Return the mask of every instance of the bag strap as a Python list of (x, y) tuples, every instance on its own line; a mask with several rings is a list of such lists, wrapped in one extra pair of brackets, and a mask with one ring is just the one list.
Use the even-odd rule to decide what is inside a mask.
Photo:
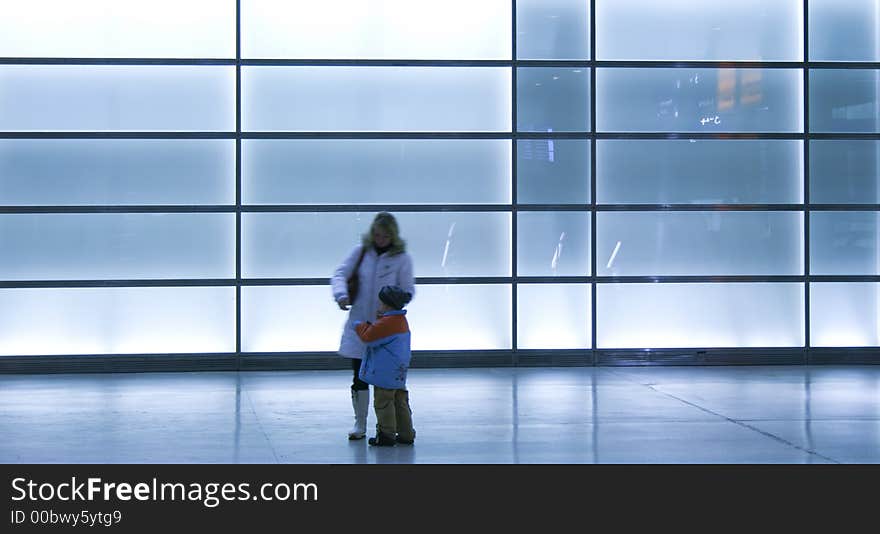
[(354, 267), (352, 274), (356, 274), (363, 259), (366, 251), (366, 247), (362, 245), (362, 250), (361, 252), (358, 260)]

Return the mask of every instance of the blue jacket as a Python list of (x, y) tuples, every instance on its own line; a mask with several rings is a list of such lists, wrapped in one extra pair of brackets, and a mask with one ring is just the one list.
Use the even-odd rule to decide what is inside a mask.
[(404, 310), (393, 310), (385, 313), (376, 323), (364, 322), (355, 323), (355, 329), (360, 339), (364, 342), (366, 347), (359, 373), (359, 378), (365, 382), (385, 389), (405, 389), (407, 372), (411, 358), (410, 333)]

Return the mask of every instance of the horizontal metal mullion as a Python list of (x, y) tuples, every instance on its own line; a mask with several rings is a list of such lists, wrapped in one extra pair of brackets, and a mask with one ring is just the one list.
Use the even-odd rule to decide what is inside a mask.
[(876, 211), (880, 210), (880, 204), (809, 204), (810, 211)]
[(594, 65), (592, 61), (588, 60), (563, 60), (559, 59), (549, 60), (523, 59), (518, 59), (513, 62), (514, 66), (519, 67), (544, 67), (567, 68), (592, 68)]
[(722, 140), (749, 139), (788, 140), (880, 140), (880, 133), (791, 133), (769, 132), (765, 133), (749, 132), (599, 132), (595, 133), (587, 132), (375, 132), (298, 132), (290, 131), (268, 132), (243, 132), (239, 134), (233, 131), (221, 132), (185, 131), (0, 131), (0, 139), (237, 139), (336, 139), (344, 140), (371, 139), (405, 140), (410, 139), (442, 140), (447, 139), (489, 139), (493, 140), (546, 139), (590, 139), (594, 137), (598, 140), (653, 140), (691, 139)]
[[(284, 205), (261, 205), (253, 204), (241, 206), (241, 212), (264, 213), (356, 213), (385, 211), (394, 212), (508, 212), (512, 211), (527, 212), (563, 211), (574, 212), (589, 212), (593, 208), (588, 204), (432, 204), (408, 205), (384, 204)], [(236, 213), (236, 205), (40, 205), (36, 206), (0, 206), (0, 214), (49, 214), (72, 213)], [(727, 211), (804, 211), (804, 204), (598, 204), (595, 209), (600, 212)], [(880, 204), (810, 204), (810, 211), (880, 211)]]
[(880, 69), (880, 63), (876, 62), (841, 62), (819, 61), (811, 61), (806, 64), (806, 67), (810, 69)]
[(241, 139), (372, 139), (499, 139), (511, 139), (513, 135), (511, 132), (385, 132), (374, 131), (352, 132), (331, 131), (309, 132), (283, 131), (274, 132), (256, 131), (242, 132)]
[(764, 133), (750, 132), (599, 132), (595, 134), (596, 140), (623, 140), (680, 139), (684, 140), (697, 139), (704, 139), (708, 140), (715, 139), (727, 140), (744, 139), (794, 140), (802, 140), (806, 138), (806, 134), (798, 132), (768, 132)]
[[(606, 284), (625, 283), (718, 283), (741, 282), (788, 282), (803, 283), (807, 281), (832, 281), (839, 282), (874, 281), (880, 282), (880, 275), (832, 275), (820, 276), (790, 275), (684, 275), (679, 276), (516, 276), (486, 277), (482, 276), (462, 277), (417, 277), (415, 283), (429, 285), (456, 284), (500, 284), (523, 283), (602, 283)], [(329, 278), (247, 278), (242, 280), (242, 285), (322, 285), (329, 284)]]
[[(509, 284), (513, 282), (513, 277), (487, 277), (476, 276), (472, 277), (417, 277), (415, 280), (416, 284), (431, 285), (454, 284)], [(241, 286), (300, 286), (329, 285), (331, 279), (327, 278), (243, 278), (241, 282)]]
[(593, 137), (593, 133), (584, 131), (558, 132), (527, 132), (522, 131), (511, 134), (514, 139), (530, 140), (533, 139), (539, 140), (550, 139), (583, 139), (587, 140)]
[(90, 213), (235, 213), (237, 208), (233, 205), (196, 205), (192, 206), (172, 205), (143, 205), (137, 206), (115, 205), (103, 205), (99, 206), (0, 206), (0, 214), (60, 214), (79, 213), (83, 214)]
[(140, 65), (174, 66), (181, 65), (223, 65), (234, 66), (237, 61), (233, 58), (66, 58), (44, 57), (29, 58), (25, 57), (1, 57), (0, 65), (113, 65), (133, 66)]
[(851, 282), (880, 282), (880, 275), (812, 275), (809, 277), (811, 282), (844, 282), (842, 283)]
[(271, 58), (244, 58), (240, 60), (242, 66), (286, 66), (295, 67), (299, 66), (338, 67), (509, 67), (514, 64), (514, 60), (496, 59), (477, 60), (459, 59), (335, 59), (307, 59), (303, 58), (297, 59)]
[(188, 131), (152, 131), (146, 132), (124, 131), (24, 131), (4, 132), (0, 131), (0, 139), (236, 139), (236, 132), (210, 132)]
[(519, 212), (528, 212), (533, 211), (537, 212), (544, 211), (591, 211), (591, 204), (524, 204), (520, 203), (515, 206), (514, 209)]
[(594, 281), (594, 277), (588, 276), (560, 276), (556, 277), (552, 276), (517, 276), (515, 282), (522, 284), (542, 284), (546, 283), (551, 284), (582, 284), (591, 283)]
[(0, 288), (7, 289), (38, 288), (110, 288), (133, 287), (202, 287), (235, 286), (235, 278), (228, 279), (156, 279), (102, 280), (38, 280), (16, 281), (0, 281)]
[(563, 67), (582, 68), (714, 68), (721, 69), (738, 68), (761, 69), (880, 69), (880, 62), (789, 61), (713, 60), (598, 60), (594, 61), (583, 59), (564, 60), (516, 59), (328, 59), (302, 58), (245, 58), (238, 60), (234, 58), (154, 58), (132, 57), (0, 57), (0, 65), (157, 65), (161, 66), (190, 65), (220, 65), (265, 66), (392, 67)]
[[(0, 131), (0, 139), (238, 139), (266, 139), (285, 140), (337, 139), (342, 140), (373, 139), (403, 140), (410, 139), (442, 140), (447, 139), (476, 139), (507, 140), (516, 138), (520, 135), (509, 132), (332, 132), (325, 131), (317, 132), (298, 132), (290, 131), (268, 132), (247, 132), (237, 133), (233, 131), (220, 132), (178, 131), (123, 131), (10, 131), (4, 132)], [(547, 133), (527, 137), (546, 138), (566, 138), (577, 137), (578, 134), (557, 134)]]
[(330, 278), (241, 278), (241, 287), (250, 286), (307, 286), (330, 285)]
[(292, 213), (348, 212), (356, 213), (385, 211), (394, 212), (503, 212), (513, 210), (512, 205), (508, 204), (448, 204), (426, 205), (369, 205), (348, 204), (344, 205), (242, 205), (241, 212), (267, 213), (279, 212)]
[(597, 68), (638, 68), (642, 69), (649, 68), (706, 68), (729, 69), (738, 68), (761, 69), (802, 69), (806, 64), (802, 61), (779, 61), (775, 62), (738, 60), (734, 61), (714, 60), (598, 60), (591, 65), (588, 61), (587, 66), (593, 66)]
[(810, 140), (880, 140), (880, 132), (867, 133), (845, 132), (830, 133), (826, 132), (811, 132), (809, 135)]
[(495, 277), (475, 276), (469, 277), (416, 277), (416, 284), (434, 285), (457, 284), (509, 284), (513, 283), (513, 278), (509, 276), (497, 276)]
[(631, 204), (627, 205), (615, 204), (597, 204), (596, 209), (600, 212), (614, 212), (677, 211), (797, 211), (804, 211), (804, 204)]
[(598, 284), (656, 283), (744, 283), (767, 282), (788, 282), (803, 283), (807, 280), (805, 275), (688, 275), (684, 276), (596, 276), (594, 281)]
[[(416, 283), (420, 285), (466, 285), (479, 284), (483, 285), (506, 284), (584, 284), (588, 283), (607, 284), (650, 283), (746, 283), (767, 282), (774, 283), (835, 282), (839, 283), (856, 282), (880, 282), (880, 275), (812, 275), (808, 277), (801, 275), (732, 275), (728, 276), (695, 275), (689, 276), (572, 276), (466, 277), (416, 277)], [(112, 288), (135, 287), (189, 287), (282, 286), (320, 286), (329, 285), (329, 278), (243, 278), (238, 285), (234, 278), (224, 279), (146, 279), (124, 280), (42, 280), (0, 281), (0, 289), (53, 288)]]

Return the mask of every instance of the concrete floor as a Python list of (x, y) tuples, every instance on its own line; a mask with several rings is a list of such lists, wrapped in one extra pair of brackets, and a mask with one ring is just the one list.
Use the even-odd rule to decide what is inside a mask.
[[(646, 367), (455, 369), (411, 369), (409, 387), (417, 438), (416, 445), (378, 448), (345, 439), (352, 422), (348, 371), (165, 373), (78, 375), (0, 375), (0, 463), (492, 463), (880, 463), (880, 366), (820, 367)], [(376, 422), (370, 413), (369, 428)]]

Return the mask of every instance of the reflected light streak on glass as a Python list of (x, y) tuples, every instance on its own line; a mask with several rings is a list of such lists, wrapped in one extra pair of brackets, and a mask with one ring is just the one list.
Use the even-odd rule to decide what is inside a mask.
[(611, 269), (614, 261), (620, 249), (621, 245), (621, 241), (617, 241), (615, 246), (609, 259), (606, 265), (606, 269)]

